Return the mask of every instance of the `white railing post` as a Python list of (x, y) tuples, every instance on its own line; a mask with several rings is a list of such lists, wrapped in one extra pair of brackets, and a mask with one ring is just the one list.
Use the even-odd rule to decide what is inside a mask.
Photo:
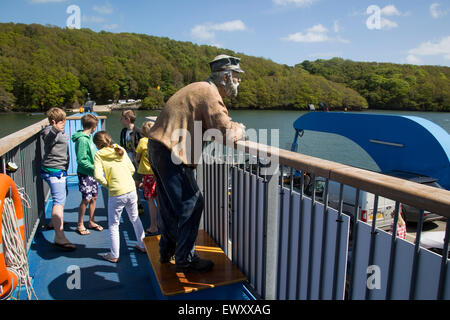
[(266, 221), (265, 239), (264, 266), (265, 278), (264, 285), (265, 299), (270, 300), (275, 300), (277, 291), (278, 246), (279, 232), (279, 198), (278, 183), (280, 174), (278, 169), (274, 174), (270, 176), (266, 176), (265, 187), (264, 210)]

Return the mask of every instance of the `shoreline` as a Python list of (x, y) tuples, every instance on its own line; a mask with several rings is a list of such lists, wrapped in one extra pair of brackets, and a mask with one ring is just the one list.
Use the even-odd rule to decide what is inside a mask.
[[(164, 109), (142, 109), (134, 103), (132, 104), (121, 104), (95, 105), (92, 112), (108, 113), (112, 111), (118, 111), (122, 110), (131, 109), (138, 111), (161, 111)], [(446, 113), (450, 112), (450, 110), (447, 111), (443, 110), (427, 110), (405, 109), (383, 109), (371, 108), (361, 109), (363, 108), (355, 109), (349, 108), (351, 109), (346, 110), (342, 107), (335, 108), (330, 108), (329, 112), (340, 112), (344, 111), (349, 112), (380, 111), (387, 111), (410, 112), (425, 112)], [(264, 108), (264, 109), (248, 107), (246, 108), (239, 108), (227, 107), (228, 110), (235, 111), (239, 110), (246, 111), (288, 111), (311, 112), (324, 112), (321, 110), (317, 110), (301, 109), (285, 107), (278, 107)], [(17, 111), (0, 111), (0, 114), (18, 113), (26, 113), (30, 115), (34, 115), (45, 114), (46, 111), (28, 110), (25, 109)], [(79, 113), (81, 108), (66, 108), (65, 111), (68, 112)]]

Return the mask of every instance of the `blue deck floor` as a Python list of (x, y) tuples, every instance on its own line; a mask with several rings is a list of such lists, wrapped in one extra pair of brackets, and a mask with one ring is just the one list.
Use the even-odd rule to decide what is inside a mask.
[[(125, 211), (122, 216), (120, 228), (120, 235), (121, 245), (119, 262), (114, 264), (104, 260), (101, 256), (109, 251), (109, 234), (107, 226), (107, 213), (106, 208), (107, 192), (103, 187), (99, 193), (95, 215), (96, 222), (103, 226), (104, 230), (100, 232), (91, 230), (89, 235), (82, 236), (76, 232), (78, 212), (78, 207), (81, 200), (81, 195), (78, 191), (77, 178), (70, 178), (68, 186), (69, 190), (64, 213), (64, 228), (66, 236), (71, 242), (77, 245), (77, 250), (70, 252), (61, 251), (53, 246), (54, 231), (41, 228), (37, 231), (29, 252), (30, 274), (34, 279), (33, 286), (38, 298), (46, 300), (58, 299), (156, 299), (158, 293), (154, 292), (151, 276), (150, 263), (146, 254), (141, 253), (133, 248), (136, 243), (136, 240), (132, 226)], [(69, 270), (79, 267), (80, 272), (80, 289), (70, 289), (66, 283), (75, 284), (74, 279), (75, 272)], [(149, 226), (149, 217), (146, 209), (145, 213), (140, 216), (145, 229)], [(51, 200), (49, 200), (46, 212), (46, 223), (49, 222), (51, 207)], [(87, 227), (88, 214), (86, 213), (84, 222)]]
[[(165, 299), (158, 287), (147, 255), (134, 249), (136, 241), (132, 225), (125, 210), (122, 215), (120, 227), (120, 258), (118, 263), (114, 264), (104, 260), (101, 256), (109, 251), (109, 237), (106, 206), (107, 200), (107, 192), (104, 188), (100, 188), (95, 215), (96, 222), (103, 226), (104, 230), (100, 232), (91, 230), (89, 235), (81, 236), (76, 231), (79, 205), (81, 200), (76, 177), (70, 177), (68, 185), (69, 191), (64, 211), (65, 231), (67, 239), (78, 246), (74, 252), (65, 252), (55, 248), (52, 244), (54, 237), (54, 231), (41, 228), (37, 231), (29, 252), (30, 274), (33, 279), (33, 287), (39, 300), (57, 300), (76, 299), (91, 300), (114, 299), (126, 300), (157, 299)], [(249, 300), (249, 295), (241, 283), (177, 296), (170, 299), (206, 299)], [(150, 221), (145, 201), (143, 201), (145, 213), (140, 216), (145, 230), (149, 227)], [(52, 203), (50, 198), (47, 205), (45, 226), (50, 220)], [(74, 269), (79, 269), (80, 289), (74, 288), (76, 272)], [(86, 212), (84, 221), (87, 227), (88, 216)], [(21, 299), (27, 297), (21, 292)]]

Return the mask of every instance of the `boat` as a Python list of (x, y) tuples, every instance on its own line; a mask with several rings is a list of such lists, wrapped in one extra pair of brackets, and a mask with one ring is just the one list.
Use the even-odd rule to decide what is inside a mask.
[[(268, 174), (262, 170), (234, 161), (241, 151), (245, 154), (243, 158), (256, 156), (260, 159), (270, 154), (277, 155), (277, 160), (283, 167), (319, 178), (330, 179), (357, 188), (362, 187), (378, 196), (390, 196), (397, 203), (406, 203), (449, 217), (450, 192), (444, 189), (430, 192), (430, 188), (405, 181), (399, 186), (400, 179), (248, 141), (239, 141), (231, 151), (220, 145), (203, 155), (204, 162), (197, 167), (196, 178), (205, 198), (205, 208), (197, 241), (198, 254), (217, 256), (216, 272), (198, 277), (171, 272), (170, 265), (162, 268), (157, 261), (157, 236), (146, 237), (146, 254), (134, 249), (133, 231), (126, 215), (122, 214), (121, 235), (121, 259), (117, 265), (102, 259), (101, 255), (110, 249), (107, 233), (106, 190), (102, 188), (97, 201), (96, 222), (106, 228), (101, 232), (91, 231), (89, 236), (81, 236), (75, 232), (80, 196), (78, 190), (73, 145), (69, 149), (71, 159), (68, 180), (69, 191), (65, 209), (65, 229), (68, 239), (77, 245), (77, 250), (70, 252), (57, 251), (51, 244), (55, 232), (45, 227), (49, 221), (52, 202), (47, 188), (38, 175), (43, 147), (39, 133), (49, 120), (45, 119), (0, 140), (0, 169), (29, 195), (31, 206), (24, 208), (25, 224), (25, 247), (28, 253), (29, 271), (37, 298), (44, 300), (194, 300), (218, 300), (222, 304), (229, 300), (247, 301), (256, 299), (265, 304), (275, 300), (417, 299), (450, 299), (449, 266), (447, 258), (420, 247), (420, 231), (414, 243), (406, 242), (367, 223), (358, 220), (351, 225), (349, 217), (316, 198), (314, 191), (309, 195), (284, 184), (279, 171)], [(367, 269), (378, 264), (383, 285), (380, 290), (367, 288)], [(80, 113), (67, 118), (66, 131), (69, 135), (81, 128)], [(107, 116), (100, 116), (98, 131), (106, 128)], [(6, 172), (7, 162), (18, 164), (15, 172)], [(146, 211), (140, 218), (145, 226), (149, 224), (149, 215)], [(329, 112), (314, 112), (306, 115), (331, 116)], [(448, 229), (442, 251), (448, 252)], [(17, 299), (22, 289), (18, 288), (12, 297)], [(374, 140), (393, 142), (376, 136)], [(23, 291), (19, 299), (27, 299)], [(424, 266), (432, 271), (424, 273)], [(351, 230), (354, 238), (349, 243)], [(216, 275), (227, 276), (217, 280)], [(307, 131), (307, 127), (297, 127)], [(225, 161), (229, 156), (233, 161)], [(224, 153), (218, 152), (223, 147)]]

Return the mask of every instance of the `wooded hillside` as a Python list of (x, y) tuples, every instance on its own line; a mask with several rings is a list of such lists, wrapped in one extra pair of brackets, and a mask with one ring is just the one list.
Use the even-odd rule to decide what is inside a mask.
[(356, 90), (368, 101), (370, 108), (378, 109), (436, 111), (450, 111), (450, 67), (405, 65), (386, 63), (376, 63), (356, 62), (339, 58), (328, 60), (305, 61), (298, 65), (314, 75), (320, 75), (331, 81), (344, 84)]
[(70, 106), (85, 102), (87, 91), (99, 105), (120, 99), (143, 99), (143, 108), (161, 108), (166, 100), (178, 89), (189, 83), (206, 79), (209, 75), (209, 62), (217, 55), (223, 53), (241, 57), (241, 66), (245, 70), (238, 97), (235, 101), (225, 101), (229, 107), (267, 109), (265, 108), (306, 109), (309, 103), (317, 104), (320, 100), (333, 107), (346, 106), (365, 109), (368, 105), (367, 101), (356, 92), (342, 84), (334, 83), (320, 76), (314, 76), (301, 69), (278, 64), (266, 59), (249, 56), (210, 46), (200, 46), (187, 42), (183, 42), (141, 34), (94, 32), (88, 29), (72, 30), (51, 26), (16, 24), (0, 24), (0, 109), (26, 110), (45, 110), (54, 106)]
[(45, 110), (54, 106), (76, 107), (84, 102), (89, 91), (91, 98), (99, 104), (104, 104), (121, 99), (143, 99), (142, 108), (150, 109), (163, 107), (165, 101), (180, 88), (192, 82), (205, 80), (209, 75), (209, 62), (217, 55), (223, 53), (241, 57), (241, 67), (245, 70), (237, 98), (233, 101), (225, 100), (227, 106), (233, 108), (276, 109), (307, 109), (309, 104), (325, 103), (332, 108), (364, 109), (369, 107), (379, 109), (450, 110), (450, 67), (437, 67), (355, 62), (338, 58), (329, 60), (305, 61), (294, 67), (279, 64), (267, 59), (249, 56), (224, 49), (141, 34), (100, 32), (96, 33), (88, 29), (74, 30), (50, 26), (3, 23), (0, 27), (0, 110)]

